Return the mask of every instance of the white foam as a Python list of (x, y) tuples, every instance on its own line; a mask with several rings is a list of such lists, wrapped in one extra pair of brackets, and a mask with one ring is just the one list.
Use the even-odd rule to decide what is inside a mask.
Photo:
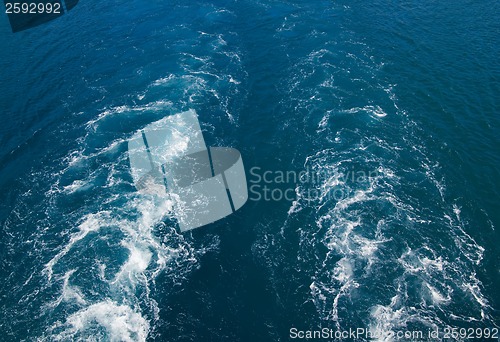
[(99, 230), (100, 226), (100, 221), (105, 217), (109, 216), (110, 212), (108, 211), (104, 211), (96, 214), (88, 214), (83, 221), (79, 226), (79, 230), (71, 236), (69, 241), (60, 252), (55, 255), (44, 267), (44, 271), (47, 275), (49, 282), (51, 281), (53, 273), (53, 267), (57, 264), (60, 259), (70, 251), (74, 244), (83, 239), (91, 232), (95, 232)]
[(368, 113), (380, 118), (387, 116), (387, 114), (380, 106), (376, 105), (376, 106), (371, 105), (367, 105), (363, 107), (355, 107), (348, 109), (343, 110), (342, 112), (351, 114), (355, 114), (361, 112), (363, 112)]
[[(79, 227), (79, 231), (72, 235), (69, 242), (46, 266), (48, 278), (52, 280), (53, 268), (74, 246), (78, 242), (83, 239), (91, 232), (98, 232), (100, 227), (116, 227), (125, 235), (120, 244), (128, 250), (128, 255), (126, 260), (111, 280), (105, 279), (106, 264), (98, 263), (99, 271), (99, 279), (107, 283), (110, 289), (109, 293), (100, 293), (106, 297), (101, 301), (96, 303), (86, 298), (78, 288), (70, 283), (70, 278), (75, 270), (69, 272), (62, 278), (63, 282), (61, 295), (49, 306), (53, 308), (65, 302), (82, 307), (79, 311), (69, 316), (65, 323), (61, 323), (51, 328), (49, 332), (52, 340), (83, 339), (92, 338), (96, 330), (103, 329), (106, 334), (97, 339), (116, 341), (145, 341), (149, 331), (149, 323), (138, 311), (138, 300), (135, 296), (136, 290), (139, 286), (145, 289), (149, 294), (149, 283), (152, 279), (146, 275), (154, 256), (156, 261), (153, 277), (157, 276), (166, 266), (171, 257), (185, 257), (182, 253), (175, 254), (175, 249), (163, 247), (153, 234), (154, 227), (172, 207), (172, 202), (166, 198), (155, 196), (140, 196), (128, 202), (126, 206), (136, 209), (140, 214), (136, 221), (121, 220), (111, 216), (111, 212), (102, 212), (88, 215)], [(158, 312), (155, 302), (146, 298), (153, 312)], [(63, 329), (61, 333), (54, 333)]]
[(425, 283), (425, 285), (429, 291), (431, 295), (432, 303), (438, 305), (443, 304), (451, 301), (451, 296), (450, 298), (449, 294), (445, 297), (442, 293), (433, 286), (428, 283)]
[(74, 269), (66, 272), (62, 278), (63, 282), (61, 295), (52, 302), (48, 303), (44, 308), (45, 310), (49, 308), (54, 308), (58, 306), (63, 302), (67, 302), (75, 304), (80, 306), (88, 304), (84, 296), (79, 288), (75, 286), (70, 284), (70, 277), (77, 271)]
[(353, 268), (351, 264), (351, 261), (347, 258), (343, 258), (337, 262), (333, 272), (333, 278), (344, 284), (348, 282), (352, 279), (353, 273)]
[[(66, 328), (63, 332), (54, 336), (51, 336), (51, 340), (57, 341), (68, 340), (83, 340), (92, 341), (105, 340), (113, 342), (135, 342), (146, 341), (149, 329), (149, 322), (137, 312), (125, 305), (120, 305), (110, 300), (105, 300), (89, 306), (69, 316), (65, 323), (57, 325)], [(105, 331), (96, 336), (96, 329)]]
[(125, 241), (121, 244), (128, 249), (129, 253), (128, 259), (122, 266), (119, 271), (116, 275), (114, 280), (111, 284), (115, 284), (119, 283), (122, 287), (126, 282), (132, 285), (129, 287), (135, 288), (134, 284), (138, 283), (138, 277), (142, 277), (144, 273), (148, 267), (152, 257), (152, 254), (149, 250), (147, 246), (141, 246), (134, 242), (130, 241)]
[(64, 187), (63, 190), (64, 191), (69, 194), (84, 190), (90, 187), (90, 185), (88, 181), (80, 180), (76, 180), (71, 183), (71, 184)]
[(374, 321), (368, 326), (371, 332), (375, 338), (374, 341), (387, 342), (392, 342), (393, 338), (388, 334), (388, 332), (397, 330), (397, 328), (403, 326), (402, 322), (406, 321), (407, 317), (407, 313), (404, 307), (398, 309), (394, 309), (399, 298), (397, 296), (393, 297), (390, 306), (377, 305), (372, 308), (370, 314)]
[(98, 127), (97, 124), (104, 119), (113, 116), (117, 114), (150, 111), (156, 111), (168, 109), (171, 109), (173, 104), (171, 101), (163, 100), (159, 100), (143, 105), (130, 106), (126, 105), (121, 105), (105, 109), (94, 119), (91, 120), (86, 123), (86, 128), (91, 131), (95, 131)]

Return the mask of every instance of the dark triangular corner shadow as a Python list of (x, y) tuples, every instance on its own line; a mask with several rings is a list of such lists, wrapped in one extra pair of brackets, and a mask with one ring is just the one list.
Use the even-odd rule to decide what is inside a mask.
[(79, 1), (80, 0), (65, 0), (66, 7), (67, 11), (71, 10), (72, 9), (76, 6)]
[[(23, 0), (22, 2), (18, 0), (4, 0), (5, 5), (11, 28), (14, 33), (35, 27), (55, 19), (61, 16), (66, 12), (74, 8), (78, 4), (79, 0), (65, 0), (63, 4), (60, 0)], [(18, 11), (20, 13), (14, 13)]]

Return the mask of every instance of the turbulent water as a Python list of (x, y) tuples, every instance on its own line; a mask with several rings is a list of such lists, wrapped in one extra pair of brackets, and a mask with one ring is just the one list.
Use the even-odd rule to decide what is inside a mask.
[[(500, 193), (500, 107), (500, 4), (496, 1), (391, 2), (387, 1), (227, 1), (205, 2), (153, 1), (105, 2), (82, 1), (69, 14), (42, 26), (12, 35), (5, 15), (1, 21), (1, 107), (4, 120), (0, 128), (0, 341), (53, 341), (287, 341), (291, 329), (343, 331), (362, 327), (381, 334), (375, 340), (394, 340), (382, 334), (388, 331), (440, 331), (439, 341), (446, 328), (499, 329)], [(255, 198), (258, 191), (250, 192), (249, 202), (234, 215), (192, 232), (180, 233), (175, 223), (175, 208), (168, 197), (141, 194), (133, 187), (126, 142), (145, 125), (189, 108), (197, 110), (207, 146), (231, 146), (241, 151), (249, 185), (261, 185), (265, 171), (272, 194), (293, 194), (292, 198)], [(280, 174), (301, 176), (281, 179)]]

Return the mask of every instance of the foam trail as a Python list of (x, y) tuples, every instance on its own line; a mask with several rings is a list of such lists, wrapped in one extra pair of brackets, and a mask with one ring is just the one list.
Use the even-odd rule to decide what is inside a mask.
[[(297, 168), (322, 175), (317, 183), (304, 182), (295, 186), (296, 198), (288, 209), (288, 215), (278, 233), (268, 232), (259, 240), (270, 249), (281, 248), (276, 254), (262, 253), (279, 287), (296, 286), (309, 289), (309, 300), (315, 305), (321, 325), (336, 325), (339, 330), (363, 326), (380, 333), (395, 329), (441, 327), (478, 321), (475, 327), (495, 325), (494, 310), (483, 293), (484, 289), (476, 274), (483, 259), (484, 248), (468, 234), (472, 229), (462, 217), (457, 199), (448, 197), (445, 172), (422, 140), (426, 135), (400, 106), (392, 84), (380, 84), (379, 71), (384, 62), (378, 63), (367, 45), (348, 32), (342, 31), (342, 38), (350, 37), (347, 41), (339, 40), (333, 48), (331, 41), (300, 51), (304, 54), (289, 70), (279, 88), (285, 96), (281, 104), (284, 110), (300, 114), (300, 121), (290, 117), (285, 126), (316, 149), (304, 156), (297, 154), (304, 163)], [(290, 268), (298, 270), (300, 285), (280, 279)], [(285, 22), (283, 27), (300, 27), (300, 21)], [(362, 172), (360, 179), (349, 177), (353, 170)], [(337, 61), (344, 56), (349, 56), (341, 66)], [(289, 255), (295, 253), (297, 261), (291, 261)], [(380, 341), (391, 340), (381, 335)], [(289, 242), (299, 240), (295, 247)], [(309, 39), (318, 39), (312, 33)]]
[[(124, 237), (120, 244), (127, 252), (128, 256), (112, 279), (106, 279), (106, 267), (102, 268), (103, 273), (100, 277), (109, 289), (103, 300), (95, 302), (85, 296), (76, 286), (71, 284), (71, 279), (76, 280), (73, 276), (74, 270), (64, 276), (63, 292), (57, 301), (51, 304), (52, 309), (64, 302), (79, 307), (77, 311), (68, 316), (64, 322), (58, 322), (49, 329), (50, 333), (48, 339), (60, 340), (75, 339), (85, 339), (96, 334), (101, 338), (113, 341), (145, 341), (149, 331), (149, 320), (144, 317), (139, 309), (140, 302), (136, 296), (137, 288), (143, 288), (147, 290), (152, 279), (147, 276), (147, 269), (153, 267), (156, 276), (167, 264), (171, 250), (166, 248), (159, 243), (153, 233), (153, 227), (172, 209), (170, 200), (151, 196), (144, 196), (130, 201), (128, 207), (139, 210), (139, 217), (137, 221), (132, 221), (114, 218), (109, 212), (103, 212), (93, 215), (88, 215), (84, 222), (80, 225), (80, 230), (71, 237), (69, 242), (46, 266), (48, 278), (52, 281), (53, 267), (72, 251), (76, 244), (82, 240), (93, 241), (86, 236), (91, 232), (97, 232), (99, 228), (112, 226), (117, 227)], [(155, 255), (156, 265), (151, 264)]]

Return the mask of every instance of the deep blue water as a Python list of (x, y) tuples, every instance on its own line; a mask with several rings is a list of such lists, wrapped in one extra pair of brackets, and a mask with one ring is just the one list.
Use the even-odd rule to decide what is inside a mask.
[[(500, 238), (500, 116), (500, 4), (496, 1), (349, 1), (226, 1), (204, 2), (156, 1), (103, 2), (82, 0), (69, 14), (44, 25), (12, 35), (5, 14), (0, 21), (1, 114), (0, 145), (0, 341), (54, 341), (91, 340), (116, 341), (288, 341), (290, 327), (308, 331), (325, 327), (340, 331), (361, 327), (377, 331), (429, 330), (451, 328), (499, 328)], [(189, 233), (178, 233), (163, 199), (140, 196), (133, 185), (127, 155), (127, 140), (144, 125), (190, 108), (197, 110), (208, 146), (231, 146), (241, 151), (249, 185), (255, 184), (257, 172), (311, 172), (323, 175), (314, 181), (274, 182), (270, 189), (293, 190), (294, 200), (251, 200), (234, 215)]]

